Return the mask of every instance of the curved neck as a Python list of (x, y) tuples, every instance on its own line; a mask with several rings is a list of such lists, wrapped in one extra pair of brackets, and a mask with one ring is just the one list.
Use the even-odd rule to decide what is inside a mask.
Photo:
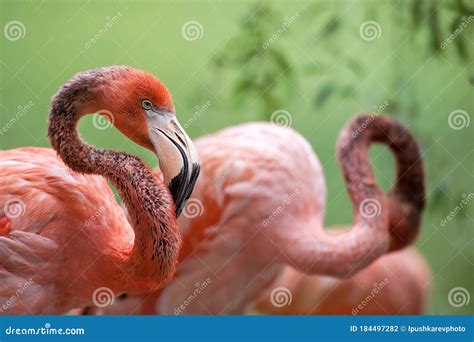
[[(339, 135), (337, 149), (338, 157), (344, 176), (347, 190), (351, 198), (355, 215), (353, 228), (335, 236), (325, 232), (319, 221), (313, 223), (307, 218), (302, 224), (306, 229), (293, 239), (291, 249), (286, 253), (291, 263), (306, 273), (318, 273), (345, 277), (358, 271), (385, 253), (408, 246), (415, 238), (419, 230), (425, 198), (423, 164), (416, 140), (402, 124), (389, 117), (368, 114), (358, 116), (349, 122)], [(369, 145), (374, 142), (385, 143), (395, 155), (397, 163), (397, 179), (387, 197), (378, 186), (372, 171), (369, 156)]]
[(68, 84), (61, 89), (52, 101), (49, 122), (48, 136), (53, 147), (66, 164), (73, 170), (80, 173), (101, 175), (108, 179), (117, 189), (130, 215), (131, 224), (135, 232), (135, 238), (132, 250), (125, 251), (124, 268), (142, 288), (155, 289), (172, 276), (175, 270), (179, 248), (181, 243), (174, 212), (174, 207), (171, 195), (168, 189), (154, 174), (151, 169), (137, 157), (121, 152), (99, 149), (82, 141), (76, 130), (77, 123), (82, 116), (95, 111), (93, 96), (85, 89), (77, 89), (78, 84)]

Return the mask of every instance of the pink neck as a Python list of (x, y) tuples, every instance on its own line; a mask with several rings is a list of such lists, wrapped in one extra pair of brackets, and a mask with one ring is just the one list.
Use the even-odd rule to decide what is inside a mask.
[[(283, 259), (308, 274), (323, 274), (344, 277), (354, 274), (388, 251), (392, 251), (408, 246), (415, 238), (419, 230), (425, 201), (424, 178), (422, 159), (415, 139), (403, 125), (390, 117), (367, 114), (358, 116), (349, 122), (339, 135), (337, 149), (338, 157), (346, 183), (347, 190), (351, 198), (355, 215), (353, 228), (335, 236), (326, 233), (318, 220), (312, 223), (309, 217), (300, 224), (307, 229), (296, 231), (290, 240), (281, 238), (280, 246), (288, 257)], [(369, 147), (374, 141), (386, 144), (395, 155), (397, 164), (397, 178), (387, 197), (378, 186), (372, 171), (369, 156)]]
[(60, 89), (53, 100), (50, 115), (48, 136), (53, 147), (66, 164), (73, 170), (81, 173), (102, 175), (110, 181), (117, 189), (130, 215), (131, 224), (135, 232), (135, 238), (132, 250), (123, 251), (125, 258), (123, 262), (125, 270), (144, 288), (156, 288), (173, 275), (177, 261), (179, 249), (181, 242), (174, 212), (174, 207), (171, 195), (167, 187), (153, 174), (152, 170), (137, 157), (117, 151), (99, 149), (82, 141), (76, 130), (76, 124), (83, 115), (94, 111), (89, 104), (93, 95), (81, 86), (82, 79), (74, 79)]

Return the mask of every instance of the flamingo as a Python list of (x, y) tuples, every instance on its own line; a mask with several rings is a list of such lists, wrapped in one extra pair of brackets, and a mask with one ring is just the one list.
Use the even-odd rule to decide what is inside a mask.
[[(377, 259), (389, 252), (395, 252), (410, 244), (415, 238), (419, 229), (424, 202), (424, 177), (422, 161), (415, 138), (396, 119), (367, 113), (351, 120), (339, 135), (337, 153), (352, 203), (355, 216), (353, 227), (337, 234), (325, 232), (323, 222), (325, 213), (326, 189), (320, 163), (306, 140), (292, 129), (268, 123), (249, 123), (225, 129), (217, 133), (200, 138), (194, 141), (204, 168), (187, 207), (188, 213), (180, 218), (179, 223), (184, 242), (175, 278), (162, 289), (140, 297), (129, 296), (110, 307), (99, 309), (102, 314), (240, 314), (262, 301), (261, 296), (280, 282), (289, 266), (299, 273), (316, 278), (320, 276), (345, 279), (369, 266), (366, 272), (367, 280), (375, 275), (371, 268), (380, 269), (388, 261), (392, 260), (391, 266), (399, 265), (396, 253)], [(387, 197), (377, 186), (368, 161), (368, 147), (373, 141), (387, 144), (395, 155), (397, 164), (397, 178)], [(400, 251), (398, 255), (405, 255), (408, 251)], [(399, 290), (403, 290), (405, 285), (400, 283)], [(409, 260), (407, 255), (401, 262)]]
[[(191, 192), (199, 172), (199, 165), (195, 148), (190, 139), (178, 123), (170, 94), (163, 84), (151, 74), (126, 66), (112, 66), (79, 73), (61, 87), (52, 99), (48, 127), (48, 136), (54, 150), (31, 147), (0, 151), (0, 313), (15, 314), (57, 314), (105, 300), (113, 301), (113, 296), (123, 293), (142, 293), (152, 291), (166, 283), (174, 274), (181, 241), (176, 219)], [(122, 152), (100, 149), (86, 143), (77, 135), (76, 126), (81, 117), (94, 112), (107, 116), (118, 130), (134, 142), (156, 153), (163, 180), (137, 157)], [(117, 189), (128, 211), (130, 223), (108, 187), (106, 180), (110, 181)]]
[(386, 254), (367, 267), (348, 279), (341, 279), (325, 276), (307, 275), (291, 267), (287, 266), (271, 287), (260, 298), (253, 310), (265, 314), (288, 315), (418, 315), (424, 313), (428, 304), (431, 291), (430, 284), (432, 277), (430, 269), (423, 256), (413, 248), (406, 248), (401, 250)]

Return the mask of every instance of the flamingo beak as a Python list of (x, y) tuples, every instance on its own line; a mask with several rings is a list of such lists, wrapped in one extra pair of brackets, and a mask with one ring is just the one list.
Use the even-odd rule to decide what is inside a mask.
[(176, 216), (178, 217), (182, 211), (193, 190), (200, 171), (200, 167), (197, 152), (195, 147), (191, 140), (177, 120), (174, 113), (166, 111), (149, 110), (153, 113), (147, 113), (149, 132), (150, 138), (154, 146), (156, 154), (159, 160), (159, 167), (163, 174), (164, 180), (172, 194), (176, 209)]

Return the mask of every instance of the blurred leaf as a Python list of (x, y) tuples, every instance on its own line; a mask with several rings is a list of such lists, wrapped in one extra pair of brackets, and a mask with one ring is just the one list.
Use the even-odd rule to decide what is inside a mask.
[(362, 64), (356, 59), (350, 56), (348, 58), (348, 62), (347, 64), (351, 71), (353, 71), (356, 75), (360, 76), (364, 74), (365, 72), (365, 70)]
[(457, 9), (458, 9), (461, 16), (465, 16), (467, 17), (471, 15), (474, 15), (474, 4), (471, 0), (471, 7), (467, 7), (469, 6), (465, 4), (463, 0), (456, 0)]
[(278, 70), (282, 71), (285, 75), (287, 74), (291, 74), (292, 70), (291, 65), (288, 59), (284, 54), (284, 53), (278, 50), (274, 49), (273, 49), (269, 51), (269, 55), (271, 56), (271, 60), (275, 63)]
[(341, 86), (340, 95), (344, 98), (354, 97), (355, 95), (356, 88), (352, 86), (347, 85), (342, 87)]
[[(462, 0), (441, 1), (435, 0), (428, 1), (426, 0), (411, 0), (409, 10), (414, 31), (419, 31), (424, 34), (425, 30), (420, 30), (425, 22), (427, 23), (429, 39), (429, 48), (434, 53), (442, 53), (441, 47), (442, 37), (452, 33), (461, 23), (463, 16), (468, 17), (474, 14), (474, 6), (468, 6), (470, 5)], [(469, 60), (469, 53), (465, 38), (461, 37), (457, 37), (455, 41), (456, 51), (460, 58), (464, 61)], [(455, 11), (455, 18), (449, 25), (444, 22), (451, 19), (452, 15), (446, 15), (447, 11)], [(449, 27), (449, 32), (444, 32), (444, 27)], [(474, 5), (473, 1), (470, 2)]]
[(334, 85), (331, 83), (325, 84), (327, 85), (322, 86), (319, 92), (316, 97), (315, 102), (316, 107), (322, 107), (333, 93), (335, 89)]
[[(468, 59), (468, 54), (467, 49), (464, 38), (464, 35), (461, 34), (456, 37), (454, 41), (458, 53), (461, 58), (461, 59), (466, 60)], [(460, 28), (462, 24), (463, 20), (462, 17), (456, 17), (451, 24), (450, 28), (451, 32), (450, 34), (455, 34), (456, 30)]]
[(437, 2), (433, 2), (430, 9), (429, 19), (428, 20), (430, 31), (430, 40), (431, 50), (435, 53), (436, 53), (440, 50), (441, 36), (441, 32)]
[(399, 104), (398, 101), (394, 100), (390, 100), (387, 107), (384, 109), (385, 113), (395, 113), (397, 112), (399, 108)]
[(469, 74), (469, 82), (471, 86), (474, 86), (474, 73), (471, 72), (470, 76)]
[(433, 191), (431, 192), (429, 204), (430, 206), (435, 208), (435, 209), (446, 206), (446, 201), (447, 199), (445, 195), (446, 191), (446, 184), (444, 183), (439, 183)]
[(279, 40), (284, 38), (290, 30), (289, 26), (285, 26), (285, 30), (281, 31), (282, 26), (285, 19), (272, 9), (269, 4), (261, 5), (257, 4), (250, 7), (249, 11), (243, 16), (240, 22), (239, 33), (231, 39), (229, 43), (222, 47), (211, 61), (211, 65), (221, 72), (237, 72), (232, 89), (234, 99), (241, 105), (243, 101), (257, 102), (261, 104), (263, 112), (270, 116), (269, 111), (276, 108), (280, 103), (289, 103), (293, 90), (290, 82), (296, 82), (295, 75), (287, 50), (279, 48)]
[(337, 16), (335, 15), (329, 20), (323, 28), (322, 31), (324, 34), (324, 38), (326, 39), (330, 38), (330, 36), (336, 33), (340, 27), (340, 22)]
[(419, 28), (423, 15), (422, 10), (423, 12), (423, 0), (419, 0), (417, 1), (413, 1), (412, 4), (412, 19), (415, 30)]

